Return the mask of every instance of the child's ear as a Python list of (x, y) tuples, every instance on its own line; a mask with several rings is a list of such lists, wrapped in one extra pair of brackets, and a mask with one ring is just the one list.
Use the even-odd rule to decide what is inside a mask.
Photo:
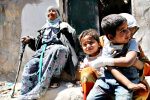
[(112, 40), (114, 37), (110, 34), (107, 35), (107, 36), (109, 40)]

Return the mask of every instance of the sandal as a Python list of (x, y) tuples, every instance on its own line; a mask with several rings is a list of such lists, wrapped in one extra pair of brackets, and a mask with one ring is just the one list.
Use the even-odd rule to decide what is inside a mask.
[(54, 77), (52, 79), (49, 87), (52, 88), (58, 88), (60, 85), (60, 78)]
[(60, 83), (51, 83), (50, 86), (50, 88), (58, 88), (60, 85)]

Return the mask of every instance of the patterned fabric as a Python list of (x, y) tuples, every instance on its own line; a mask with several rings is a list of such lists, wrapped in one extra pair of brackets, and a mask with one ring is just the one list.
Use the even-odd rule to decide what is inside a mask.
[[(20, 99), (36, 99), (40, 97), (42, 95), (44, 95), (48, 88), (50, 84), (52, 77), (55, 76), (59, 77), (67, 61), (69, 53), (70, 53), (69, 48), (61, 44), (61, 43), (58, 37), (57, 38), (57, 34), (60, 30), (59, 29), (60, 20), (56, 19), (56, 22), (52, 25), (48, 22), (43, 26), (44, 30), (40, 35), (41, 35), (40, 39), (41, 43), (40, 47), (35, 53), (29, 61), (25, 66), (23, 71), (22, 78), (21, 83), (22, 81), (21, 94)], [(39, 45), (38, 43), (37, 45)], [(44, 48), (46, 49), (43, 49)]]
[(30, 99), (28, 98), (32, 99), (37, 98), (45, 93), (49, 86), (52, 76), (57, 75), (55, 76), (59, 76), (61, 73), (62, 69), (63, 69), (65, 64), (67, 60), (68, 53), (68, 49), (65, 47), (61, 45), (51, 45), (47, 47), (45, 53), (43, 60), (42, 73), (41, 77), (41, 81), (39, 83), (38, 80), (38, 69), (39, 59), (40, 59), (38, 55), (42, 52), (40, 50), (36, 52), (36, 53), (33, 57), (26, 65), (24, 68), (24, 70), (22, 76), (22, 80), (21, 95), (23, 95), (23, 98)]
[[(25, 66), (23, 71), (22, 78), (21, 83), (22, 81), (21, 94), (20, 99), (26, 99), (24, 100), (31, 99), (36, 99), (40, 97), (42, 95), (44, 95), (48, 88), (50, 84), (52, 77), (54, 76), (59, 78), (61, 73), (65, 66), (65, 65), (69, 66), (70, 68), (70, 64), (68, 65), (67, 62), (74, 63), (71, 65), (76, 66), (77, 62), (76, 60), (76, 62), (71, 59), (69, 59), (70, 55), (72, 56), (73, 54), (71, 53), (75, 50), (69, 44), (70, 41), (67, 41), (68, 43), (66, 45), (66, 41), (64, 45), (59, 36), (60, 34), (64, 34), (65, 33), (61, 32), (65, 27), (69, 32), (66, 33), (72, 35), (75, 31), (69, 24), (65, 22), (61, 22), (60, 15), (58, 9), (54, 7), (49, 7), (47, 8), (46, 17), (46, 23), (39, 31), (38, 29), (39, 34), (37, 38), (35, 39), (32, 38), (28, 46), (33, 50), (36, 51), (35, 53), (29, 61)], [(57, 11), (57, 18), (53, 20), (51, 20), (48, 18), (48, 14), (51, 9), (52, 11), (52, 9)], [(74, 57), (76, 57), (75, 51), (74, 53)], [(61, 23), (64, 23), (62, 26)], [(62, 37), (64, 38), (66, 36)], [(64, 40), (65, 42), (65, 41), (66, 37)], [(71, 47), (71, 51), (70, 49)], [(39, 81), (38, 79), (39, 77)]]

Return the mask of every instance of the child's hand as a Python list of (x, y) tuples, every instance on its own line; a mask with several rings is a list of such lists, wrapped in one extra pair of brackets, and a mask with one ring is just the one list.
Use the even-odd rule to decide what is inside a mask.
[(128, 89), (133, 90), (135, 90), (142, 89), (146, 91), (147, 89), (145, 85), (141, 83), (137, 84), (133, 83), (129, 83), (131, 84), (128, 84)]
[(104, 66), (114, 66), (114, 58), (110, 58), (102, 57), (98, 57), (98, 58), (90, 62), (89, 65), (95, 68), (98, 68)]

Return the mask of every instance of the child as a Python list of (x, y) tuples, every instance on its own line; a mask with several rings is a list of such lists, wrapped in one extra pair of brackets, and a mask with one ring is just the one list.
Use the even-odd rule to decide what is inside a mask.
[[(117, 66), (118, 67), (114, 67), (117, 69), (132, 82), (137, 84), (140, 80), (137, 69), (136, 68), (132, 66), (135, 62), (136, 60), (138, 49), (138, 47), (136, 42), (134, 39), (130, 39), (130, 32), (128, 29), (127, 20), (121, 16), (117, 14), (112, 14), (103, 18), (102, 21), (101, 25), (103, 30), (110, 42), (106, 42), (109, 44), (104, 45), (103, 49), (102, 56), (91, 62), (90, 63), (89, 65), (94, 66)], [(127, 89), (127, 88), (123, 86), (128, 84), (123, 80), (120, 80), (120, 75), (113, 75), (112, 77), (112, 71), (115, 69), (112, 67), (111, 74), (106, 68), (104, 71), (104, 77), (99, 78), (96, 82), (94, 86), (90, 92), (87, 98), (87, 100), (93, 100), (97, 99), (102, 100), (107, 99), (113, 95), (115, 95), (115, 99), (118, 100), (127, 100), (132, 99), (132, 95), (133, 91), (131, 89)], [(135, 66), (139, 69), (142, 69), (142, 65), (140, 66)], [(116, 79), (120, 81), (119, 82), (117, 81), (116, 80)], [(115, 57), (116, 58), (111, 58), (111, 57)], [(124, 85), (121, 83), (125, 83)], [(144, 85), (143, 88), (144, 89), (145, 89)], [(141, 64), (143, 63), (138, 63)]]
[(89, 92), (92, 88), (98, 76), (98, 73), (99, 69), (103, 70), (102, 66), (101, 68), (97, 68), (97, 71), (95, 68), (89, 67), (88, 66), (88, 62), (89, 62), (95, 59), (99, 56), (101, 55), (101, 48), (99, 44), (99, 36), (96, 30), (92, 29), (89, 29), (84, 31), (80, 34), (79, 38), (80, 44), (83, 50), (83, 51), (86, 55), (86, 57), (85, 57), (83, 62), (80, 67), (81, 73), (81, 77), (80, 79), (84, 95), (83, 98), (83, 100), (86, 100), (86, 97)]
[[(99, 74), (100, 75), (102, 76), (103, 74), (104, 67), (96, 67), (95, 69), (91, 67), (88, 66), (88, 62), (89, 63), (94, 60), (98, 58), (100, 55), (101, 57), (101, 46), (99, 44), (99, 36), (97, 32), (95, 32), (97, 31), (93, 29), (89, 29), (84, 31), (80, 34), (79, 39), (80, 43), (85, 54), (86, 53), (87, 55), (84, 60), (82, 64), (81, 63), (81, 68), (83, 68), (81, 72), (81, 83), (84, 95), (84, 100), (86, 100), (86, 97), (89, 92), (93, 86)], [(127, 84), (128, 86), (126, 87), (134, 89), (136, 88), (137, 89), (142, 87), (144, 85), (139, 84), (135, 84), (130, 82), (130, 85), (129, 83)], [(122, 76), (122, 74), (118, 72), (118, 71), (114, 69), (116, 71), (111, 73), (115, 76), (117, 75)], [(123, 76), (121, 80), (124, 80), (124, 78)], [(97, 71), (95, 70), (96, 68), (97, 70)]]
[[(145, 80), (144, 76), (146, 76), (150, 75), (150, 61), (149, 60), (145, 55), (140, 45), (139, 46), (140, 54), (139, 58), (143, 63), (144, 61), (144, 65), (143, 72), (140, 74), (142, 74), (141, 79), (141, 81), (145, 83), (149, 89), (149, 86), (146, 80)], [(137, 23), (136, 24), (136, 19), (131, 14), (125, 13), (123, 13), (119, 14), (127, 19), (128, 27), (131, 33), (131, 39), (133, 35), (138, 31), (139, 27)], [(149, 94), (149, 91), (138, 90), (134, 92), (134, 99), (137, 100), (146, 100)]]

